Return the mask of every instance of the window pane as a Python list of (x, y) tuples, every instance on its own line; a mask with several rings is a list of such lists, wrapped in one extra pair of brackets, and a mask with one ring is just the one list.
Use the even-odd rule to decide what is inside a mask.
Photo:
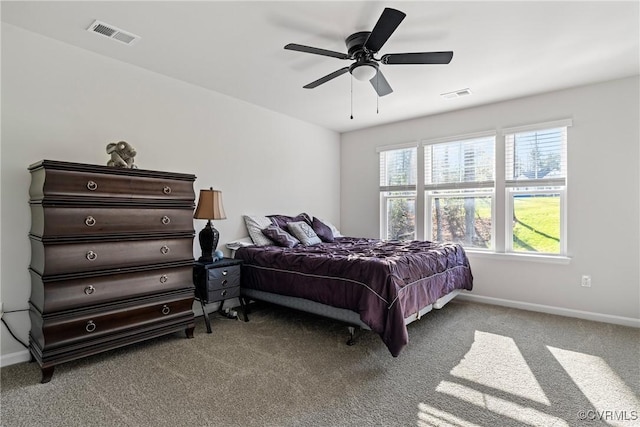
[(566, 177), (566, 128), (550, 129), (512, 134), (506, 135), (506, 180), (534, 180)]
[(432, 236), (435, 241), (449, 241), (463, 244), (465, 247), (490, 248), (491, 242), (492, 218), (491, 197), (487, 196), (447, 197), (441, 197), (433, 196), (432, 201)]
[(416, 185), (417, 169), (417, 148), (413, 147), (412, 148), (400, 149), (380, 152), (380, 187), (399, 186)]
[(560, 253), (560, 205), (560, 194), (514, 194), (513, 199), (513, 250), (521, 252), (532, 252), (556, 254)]
[(494, 178), (494, 145), (495, 137), (487, 137), (435, 144), (425, 147), (425, 185), (432, 188), (456, 188), (455, 184), (463, 183), (492, 182)]
[(386, 199), (387, 231), (387, 239), (398, 240), (411, 240), (415, 239), (415, 197), (395, 197)]

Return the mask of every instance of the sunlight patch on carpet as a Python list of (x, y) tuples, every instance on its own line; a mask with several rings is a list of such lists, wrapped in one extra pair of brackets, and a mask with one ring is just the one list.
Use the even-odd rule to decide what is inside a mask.
[(463, 385), (447, 381), (441, 381), (435, 391), (437, 391), (459, 399), (490, 411), (501, 416), (512, 419), (527, 425), (536, 426), (540, 426), (569, 427), (568, 423), (561, 419), (532, 408), (501, 398), (485, 393)]
[[(640, 409), (640, 400), (624, 381), (620, 378), (602, 358), (588, 354), (547, 346), (548, 349), (595, 409), (589, 414), (590, 418), (601, 418), (610, 425), (619, 426), (637, 425)], [(592, 408), (582, 408), (587, 411)]]
[(550, 402), (541, 387), (517, 346), (512, 338), (476, 330), (472, 346), (461, 362), (450, 371), (453, 376), (489, 387), (512, 395), (521, 397), (550, 406)]

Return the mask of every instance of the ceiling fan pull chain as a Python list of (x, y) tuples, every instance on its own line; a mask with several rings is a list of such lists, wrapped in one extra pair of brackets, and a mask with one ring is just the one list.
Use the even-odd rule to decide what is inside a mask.
[(379, 98), (380, 100), (379, 91), (379, 72), (377, 72), (376, 75), (376, 114), (379, 114)]
[(351, 99), (351, 112), (350, 119), (353, 120), (353, 77), (352, 75), (350, 80), (351, 84), (350, 95)]

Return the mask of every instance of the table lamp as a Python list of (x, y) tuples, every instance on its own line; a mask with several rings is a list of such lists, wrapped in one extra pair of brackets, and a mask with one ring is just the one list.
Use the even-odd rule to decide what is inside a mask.
[(204, 263), (209, 263), (213, 261), (213, 253), (217, 247), (219, 239), (219, 232), (213, 226), (211, 220), (227, 219), (226, 217), (222, 202), (222, 191), (210, 189), (201, 189), (197, 206), (194, 215), (194, 219), (204, 219), (208, 220), (207, 225), (199, 232), (199, 238), (202, 254), (198, 261)]

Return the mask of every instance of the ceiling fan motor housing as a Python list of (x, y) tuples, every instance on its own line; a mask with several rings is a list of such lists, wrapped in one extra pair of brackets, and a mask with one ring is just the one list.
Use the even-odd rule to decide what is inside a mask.
[[(349, 57), (356, 61), (349, 67), (349, 72), (359, 80), (368, 80), (376, 74), (378, 69), (378, 65), (373, 57), (373, 53), (366, 50), (364, 46), (371, 32), (367, 31), (363, 31), (352, 34), (345, 39)], [(373, 67), (366, 70), (364, 68), (354, 74), (354, 70), (362, 66)]]
[(367, 55), (367, 52), (365, 52), (364, 45), (368, 38), (371, 32), (367, 31), (361, 31), (363, 32), (358, 32), (351, 35), (346, 38), (345, 41), (348, 50), (348, 54), (350, 58), (358, 60), (360, 56)]

